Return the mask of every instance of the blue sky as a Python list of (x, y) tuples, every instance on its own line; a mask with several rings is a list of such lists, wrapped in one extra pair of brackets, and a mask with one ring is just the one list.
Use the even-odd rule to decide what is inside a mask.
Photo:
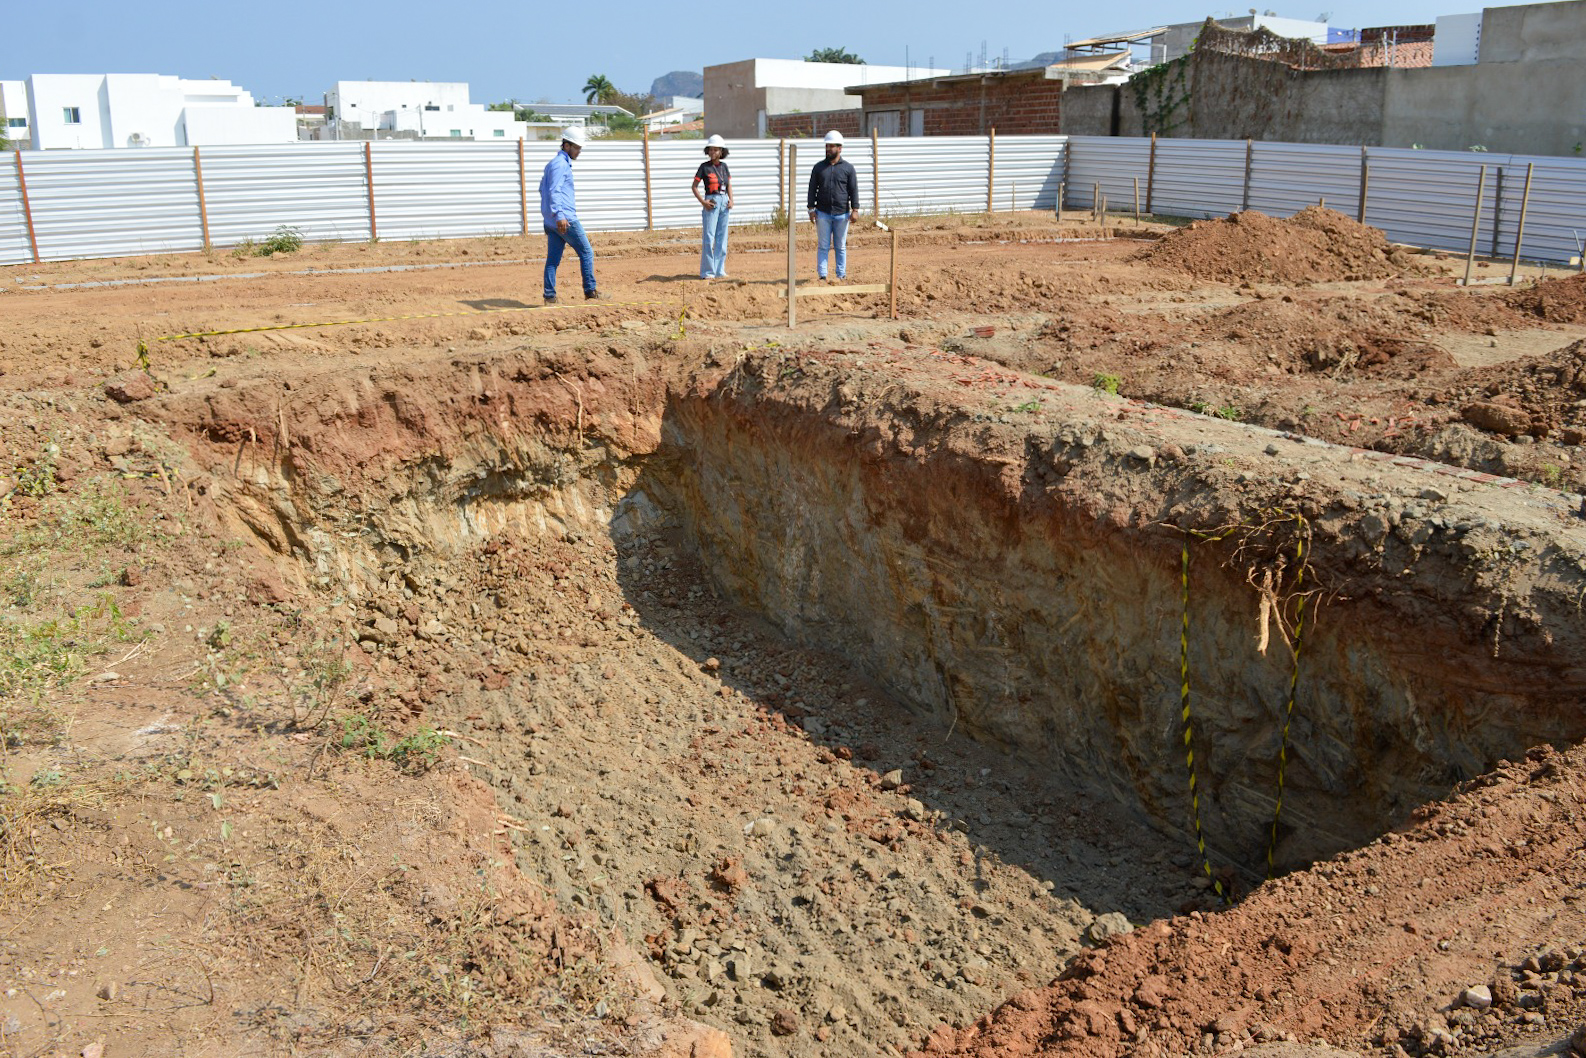
[[(315, 104), (335, 79), (468, 81), (477, 103), (504, 99), (572, 101), (589, 74), (604, 73), (622, 90), (645, 91), (661, 73), (757, 56), (797, 58), (819, 46), (844, 46), (872, 63), (903, 65), (906, 52), (912, 63), (961, 68), (968, 52), (1023, 59), (1088, 35), (1247, 11), (1250, 5), (1199, 7), (1200, 0), (1140, 0), (1136, 2), (1061, 5), (1035, 0), (1009, 0), (985, 6), (953, 0), (812, 5), (652, 3), (612, 0), (599, 4), (418, 3), (411, 0), (342, 0), (321, 6), (155, 0), (143, 4), (80, 0), (70, 5), (24, 3), (12, 4), (5, 25), (11, 46), (0, 65), (0, 77), (19, 80), (33, 73), (145, 72), (229, 79), (271, 103), (293, 95)], [(1260, 0), (1256, 5), (1288, 17), (1311, 19), (1326, 9), (1337, 27), (1432, 22), (1437, 15), (1479, 10), (1483, 4), (1446, 0), (1307, 0), (1304, 9)]]

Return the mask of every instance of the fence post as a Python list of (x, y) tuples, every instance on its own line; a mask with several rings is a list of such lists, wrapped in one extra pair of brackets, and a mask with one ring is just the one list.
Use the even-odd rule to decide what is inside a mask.
[(524, 140), (520, 137), (517, 144), (518, 177), (520, 197), (521, 233), (523, 237), (529, 236), (529, 221), (527, 201), (527, 190), (525, 152)]
[(1463, 285), (1468, 287), (1470, 280), (1475, 250), (1478, 236), (1487, 167), (1484, 163), (1480, 168), (1471, 233)]
[(1494, 218), (1492, 237), (1492, 246), (1490, 256), (1496, 259), (1500, 251), (1501, 216), (1504, 203), (1503, 200), (1505, 167), (1500, 165), (1495, 172), (1495, 194), (1493, 206)]
[(645, 181), (646, 211), (646, 230), (653, 230), (653, 200), (651, 158), (649, 136), (649, 126), (645, 124), (643, 132), (643, 157)]
[(35, 264), (41, 263), (31, 206), (26, 186), (24, 170), (20, 150), (14, 151), (17, 178), (33, 260)]
[(1062, 174), (1059, 185), (1056, 212), (1058, 221), (1062, 220), (1062, 213), (1065, 203), (1066, 186), (1069, 182), (1071, 157), (1074, 147), (1074, 141), (1071, 137), (1066, 139), (1063, 148), (1063, 159)]
[(879, 187), (879, 157), (878, 130), (872, 126), (870, 133), (872, 152), (873, 193), (873, 214), (875, 219), (879, 221), (881, 217)]
[[(787, 292), (788, 325), (791, 330), (796, 324), (796, 263), (795, 216), (790, 208), (787, 214)], [(789, 208), (795, 196), (796, 143), (787, 145), (786, 178), (786, 194)]]
[(1510, 287), (1515, 284), (1526, 218), (1529, 195), (1534, 167), (1534, 163), (1528, 163), (1519, 216), (1515, 247), (1509, 280)]
[(1365, 224), (1369, 189), (1369, 160), (1368, 149), (1363, 145), (1361, 149), (1361, 166), (1360, 187), (1357, 222)]
[(995, 158), (995, 148), (996, 130), (993, 126), (990, 130), (988, 153), (988, 172), (987, 203), (986, 212), (989, 214), (993, 212), (994, 204)]
[(787, 142), (785, 138), (780, 138), (778, 148), (778, 188), (779, 206), (784, 216), (791, 224), (791, 205), (786, 198), (789, 186), (786, 176), (786, 158)]
[(1146, 202), (1145, 212), (1149, 215), (1153, 215), (1154, 174), (1157, 151), (1157, 133), (1153, 132), (1151, 136), (1148, 163)]
[(898, 232), (894, 226), (891, 230), (890, 276), (889, 281), (889, 317), (894, 320), (898, 319), (897, 304), (897, 264)]
[(207, 207), (199, 147), (195, 146), (193, 150), (193, 156), (199, 213), (201, 224), (203, 250), (207, 252), (211, 247), (210, 231), (207, 216)]
[(1139, 190), (1139, 180), (1137, 175), (1133, 179), (1133, 206), (1135, 226), (1137, 227), (1141, 225), (1140, 201)]
[(378, 241), (373, 173), (372, 168), (372, 141), (364, 141), (364, 151), (370, 232), (370, 242)]
[(1253, 165), (1253, 139), (1247, 137), (1245, 160), (1242, 203), (1241, 211), (1248, 211), (1250, 202), (1251, 180)]

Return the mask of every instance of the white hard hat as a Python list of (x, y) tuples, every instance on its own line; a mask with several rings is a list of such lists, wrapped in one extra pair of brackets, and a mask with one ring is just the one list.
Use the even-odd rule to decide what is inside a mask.
[(562, 132), (561, 138), (563, 142), (571, 143), (582, 148), (586, 143), (586, 133), (584, 127), (575, 125), (565, 128)]
[(836, 144), (840, 145), (844, 143), (844, 138), (840, 131), (832, 130), (825, 135), (824, 140), (824, 144)]
[(706, 142), (704, 150), (707, 155), (710, 148), (714, 147), (721, 148), (723, 158), (727, 157), (729, 152), (724, 138), (718, 134), (710, 136)]

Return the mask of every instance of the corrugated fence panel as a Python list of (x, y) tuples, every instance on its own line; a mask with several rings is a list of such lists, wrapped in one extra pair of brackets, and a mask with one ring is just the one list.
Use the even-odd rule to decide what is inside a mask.
[(1514, 156), (1505, 177), (1505, 230), (1509, 233), (1504, 244), (1506, 254), (1513, 252), (1513, 231), (1518, 227), (1520, 194), (1524, 184), (1526, 163), (1535, 163), (1521, 254), (1522, 259), (1564, 262), (1581, 252), (1576, 238), (1586, 239), (1586, 160), (1551, 157)]
[[(1191, 217), (1220, 217), (1240, 210), (1243, 204), (1246, 146), (1243, 141), (1184, 139), (1159, 139), (1151, 201), (1153, 212)], [(1120, 212), (1132, 209), (1132, 187), (1129, 200), (1112, 198), (1107, 202), (1110, 210)], [(1146, 187), (1141, 180), (1142, 205)]]
[[(1371, 148), (1367, 220), (1396, 241), (1460, 252), (1468, 247), (1480, 165), (1489, 166), (1476, 249), (1483, 256), (1513, 254), (1526, 164), (1536, 163), (1523, 252), (1526, 259), (1562, 262), (1577, 252), (1576, 231), (1586, 237), (1586, 159)], [(202, 245), (197, 176), (190, 147), (22, 153), (41, 258), (54, 260), (192, 250)], [(1067, 209), (1090, 208), (1098, 184), (1115, 212), (1132, 208), (1135, 178), (1156, 212), (1209, 217), (1237, 210), (1245, 197), (1243, 141), (1159, 140), (1154, 180), (1148, 180), (1151, 141), (1145, 138), (1005, 136), (997, 144), (994, 209), (1051, 209), (1064, 179)], [(296, 227), (308, 241), (369, 239), (369, 196), (362, 141), (201, 148), (211, 243), (221, 246), (265, 238), (280, 226)], [(538, 183), (558, 144), (536, 141), (524, 144), (524, 194), (520, 192), (516, 143), (386, 143), (371, 144), (378, 232), (384, 238), (465, 237), (519, 232), (526, 197), (531, 235), (540, 229)], [(878, 144), (882, 216), (983, 211), (987, 206), (988, 137), (883, 138)], [(1248, 206), (1282, 218), (1323, 200), (1351, 217), (1358, 211), (1362, 152), (1358, 147), (1256, 142), (1251, 153)], [(643, 144), (594, 140), (575, 166), (580, 216), (591, 231), (642, 230), (646, 224)], [(654, 227), (693, 228), (701, 217), (689, 185), (704, 152), (700, 140), (650, 144)], [(776, 140), (746, 140), (731, 145), (736, 224), (766, 222), (781, 199)], [(0, 168), (0, 265), (32, 260), (13, 160)], [(820, 140), (799, 140), (793, 219), (802, 224), (808, 172), (824, 153)], [(845, 153), (858, 170), (861, 207), (870, 214), (874, 168), (870, 144), (856, 137)]]
[[(954, 212), (985, 212), (987, 205), (989, 138), (980, 136), (953, 137), (890, 137), (880, 141), (881, 211), (882, 216)], [(868, 205), (870, 183), (867, 150), (848, 156), (859, 171), (861, 204)]]
[(363, 145), (359, 142), (202, 147), (203, 176), (212, 243), (221, 246), (234, 245), (246, 239), (262, 240), (280, 226), (294, 227), (309, 241), (366, 240), (370, 237)]
[(1390, 240), (1439, 249), (1464, 251), (1469, 248), (1479, 175), (1484, 164), (1487, 169), (1476, 248), (1480, 256), (1491, 252), (1497, 202), (1496, 183), (1498, 168), (1509, 160), (1507, 155), (1476, 153), (1371, 148), (1367, 152), (1369, 171), (1366, 222), (1383, 230)]
[[(1288, 217), (1323, 200), (1330, 208), (1354, 218), (1357, 212), (1361, 169), (1361, 151), (1359, 147), (1256, 142), (1253, 147), (1251, 170), (1249, 208), (1276, 217)], [(1238, 144), (1241, 157), (1245, 145)]]
[[(517, 140), (460, 144), (385, 142), (373, 143), (371, 161), (374, 178), (376, 225), (381, 239), (417, 239), (522, 234), (522, 221)], [(532, 205), (531, 232), (539, 229), (537, 184), (539, 172), (528, 182), (528, 142), (525, 146), (525, 176)]]
[(1049, 211), (1055, 210), (1059, 184), (1062, 179), (1064, 151), (1066, 147), (1066, 136), (1020, 136), (1000, 138), (996, 145), (994, 211), (1039, 209)]
[(41, 258), (58, 260), (196, 250), (203, 247), (192, 149), (176, 148), (142, 148), (138, 149), (58, 152), (32, 151), (23, 153), (26, 184)]
[(32, 262), (32, 253), (27, 234), (24, 210), (16, 176), (15, 157), (6, 158), (0, 155), (0, 265)]
[(579, 219), (587, 231), (643, 230), (645, 226), (645, 194), (642, 143), (633, 141), (609, 142), (593, 139), (574, 164), (575, 184)]
[(1104, 137), (1068, 137), (1067, 178), (1064, 209), (1093, 209), (1097, 185), (1114, 210), (1126, 201), (1132, 210), (1134, 181), (1137, 177), (1144, 210), (1151, 141), (1144, 139)]

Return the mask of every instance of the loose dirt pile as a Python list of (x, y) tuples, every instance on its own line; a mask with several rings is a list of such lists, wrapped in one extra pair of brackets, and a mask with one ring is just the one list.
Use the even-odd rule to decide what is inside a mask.
[(1536, 357), (1464, 373), (1458, 382), (1440, 395), (1442, 401), (1460, 408), (1463, 419), (1472, 425), (1504, 436), (1555, 437), (1567, 446), (1586, 443), (1586, 339), (1545, 357)]
[(1312, 206), (1286, 219), (1276, 219), (1254, 210), (1231, 214), (1226, 219), (1194, 222), (1140, 253), (1137, 259), (1209, 280), (1305, 284), (1317, 282), (1375, 279), (1403, 274), (1412, 267), (1409, 255), (1390, 246), (1382, 232), (1324, 207)]
[[(1049, 988), (1018, 994), (993, 1015), (962, 1033), (940, 1028), (924, 1045), (923, 1054), (1005, 1058), (1035, 1055), (1144, 1055), (1227, 1054), (1264, 1042), (1302, 1037), (1401, 1056), (1483, 1053), (1526, 1036), (1551, 1042), (1586, 1017), (1586, 893), (1578, 879), (1559, 878), (1562, 867), (1582, 855), (1582, 806), (1586, 801), (1586, 751), (1540, 749), (1473, 782), (1448, 801), (1419, 808), (1414, 824), (1303, 874), (1269, 882), (1232, 911), (1153, 925), (1077, 957)], [(1557, 909), (1549, 922), (1521, 910), (1530, 903)]]
[(1504, 299), (1516, 310), (1556, 323), (1586, 323), (1586, 273), (1566, 278), (1541, 282), (1531, 289), (1512, 292)]

